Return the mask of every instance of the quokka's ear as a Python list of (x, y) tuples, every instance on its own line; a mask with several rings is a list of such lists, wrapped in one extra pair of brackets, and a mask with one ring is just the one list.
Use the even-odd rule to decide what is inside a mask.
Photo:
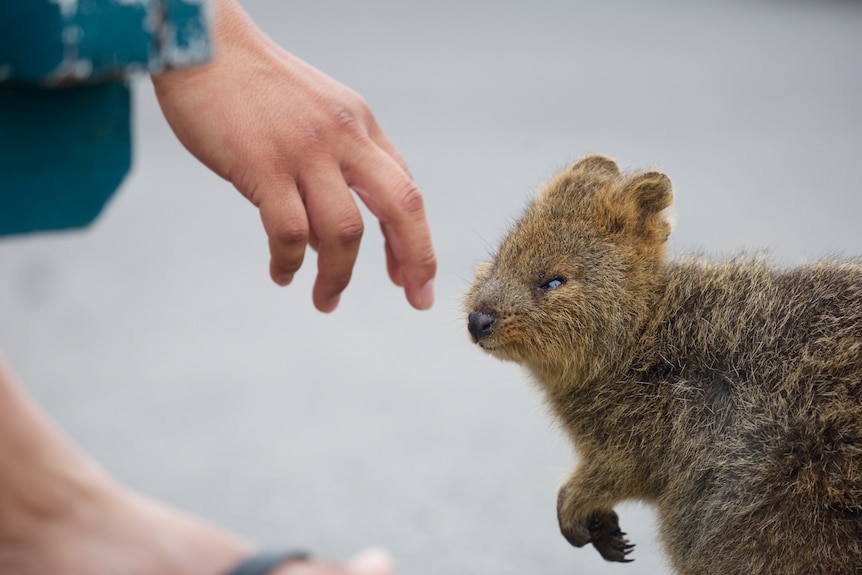
[(611, 176), (620, 176), (620, 171), (618, 165), (611, 159), (603, 155), (597, 154), (593, 154), (584, 157), (570, 165), (569, 169), (571, 172), (594, 173), (599, 173)]
[(484, 279), (490, 276), (493, 268), (493, 263), (486, 261), (478, 263), (474, 267), (474, 277), (477, 279)]
[(540, 196), (559, 206), (570, 209), (577, 209), (577, 203), (591, 196), (601, 189), (608, 187), (610, 181), (616, 182), (621, 178), (620, 171), (616, 163), (606, 156), (594, 154), (585, 157), (571, 164), (565, 169), (558, 173), (543, 189)]
[(650, 245), (662, 245), (667, 241), (672, 227), (662, 212), (671, 205), (673, 197), (670, 179), (664, 174), (657, 172), (646, 172), (631, 177), (623, 186), (618, 196), (629, 224), (629, 229), (644, 240)]
[(646, 172), (632, 177), (624, 186), (621, 193), (623, 200), (636, 207), (642, 216), (647, 216), (657, 214), (671, 205), (673, 200), (671, 181), (666, 175), (658, 172)]

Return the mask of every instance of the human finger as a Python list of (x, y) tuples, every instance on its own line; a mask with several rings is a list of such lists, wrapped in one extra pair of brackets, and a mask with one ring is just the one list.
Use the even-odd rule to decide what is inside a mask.
[(318, 272), (313, 291), (313, 303), (320, 311), (327, 312), (334, 310), (338, 303), (340, 295), (349, 283), (357, 256), (364, 229), (364, 225), (357, 205), (337, 165), (327, 168), (318, 166), (308, 180), (301, 180), (301, 186), (312, 234), (315, 239), (315, 247), (318, 253)]
[[(391, 157), (412, 181), (413, 177), (405, 160), (387, 134), (381, 130), (372, 116), (368, 130), (368, 134), (371, 140), (382, 150)], [(381, 222), (381, 231), (384, 232), (384, 245), (386, 260), (387, 272), (392, 282), (399, 287), (404, 287), (404, 282), (401, 267), (386, 236), (384, 227)]]
[(379, 148), (394, 160), (405, 174), (412, 180), (413, 176), (405, 160), (397, 148), (385, 132), (377, 125), (376, 121), (372, 118), (371, 122), (368, 128), (368, 136)]
[[(392, 282), (399, 287), (404, 287), (404, 281), (402, 275), (401, 268), (393, 252), (388, 240), (384, 233), (384, 247), (386, 259), (387, 272)], [(382, 224), (381, 225), (381, 231), (384, 231)]]
[(288, 180), (270, 184), (254, 196), (259, 199), (258, 204), (261, 220), (268, 238), (270, 254), (270, 275), (274, 282), (282, 286), (290, 284), (296, 272), (302, 265), (309, 237), (309, 224), (306, 211), (294, 180)]
[(436, 261), (424, 207), (424, 201), (415, 183), (391, 156), (374, 144), (370, 150), (363, 154), (360, 162), (345, 164), (344, 169), (347, 182), (360, 196), (363, 201), (379, 220), (388, 246), (389, 261), (388, 266), (390, 276), (397, 285), (396, 278), (401, 277), (408, 301), (418, 309), (427, 309), (434, 303), (433, 280), (436, 273)]

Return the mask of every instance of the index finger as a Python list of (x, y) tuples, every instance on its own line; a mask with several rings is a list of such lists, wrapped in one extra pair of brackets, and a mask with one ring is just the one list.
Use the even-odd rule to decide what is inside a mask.
[(411, 305), (418, 309), (429, 309), (434, 301), (433, 280), (436, 273), (436, 260), (422, 195), (412, 179), (398, 161), (375, 144), (370, 144), (365, 153), (342, 166), (348, 184), (358, 195), (379, 221), (386, 240), (390, 274), (394, 281), (398, 276), (402, 280), (406, 296)]

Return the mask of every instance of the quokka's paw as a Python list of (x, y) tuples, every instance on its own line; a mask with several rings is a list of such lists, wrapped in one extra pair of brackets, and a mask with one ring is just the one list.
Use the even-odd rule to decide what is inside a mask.
[(635, 546), (625, 538), (626, 534), (620, 530), (617, 514), (613, 511), (602, 513), (596, 513), (590, 519), (587, 527), (591, 536), (591, 542), (605, 560), (617, 562), (630, 562), (634, 560), (627, 557), (632, 551)]
[(592, 535), (589, 529), (589, 521), (583, 521), (565, 510), (569, 490), (565, 486), (558, 491), (557, 512), (559, 527), (562, 534), (569, 543), (576, 547), (582, 547), (592, 541)]
[(560, 524), (560, 529), (562, 534), (571, 545), (580, 548), (592, 541), (592, 534), (588, 527), (588, 522), (570, 521), (564, 521), (561, 517)]

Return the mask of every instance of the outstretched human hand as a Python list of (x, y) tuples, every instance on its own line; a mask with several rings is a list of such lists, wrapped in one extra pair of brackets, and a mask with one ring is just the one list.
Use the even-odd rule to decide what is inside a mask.
[(215, 57), (204, 66), (168, 71), (152, 76), (155, 90), (164, 115), (181, 142), (204, 164), (231, 183), (259, 209), (271, 250), (270, 275), (278, 285), (288, 285), (302, 264), (307, 244), (318, 252), (318, 273), (313, 290), (314, 305), (324, 313), (334, 310), (351, 277), (364, 227), (351, 188), (379, 220), (384, 235), (388, 274), (394, 283), (404, 288), (407, 299), (417, 309), (429, 309), (434, 299), (433, 280), (437, 267), (422, 197), (399, 153), (379, 127), (369, 107), (356, 93), (278, 47), (253, 23), (234, 0), (216, 0)]

